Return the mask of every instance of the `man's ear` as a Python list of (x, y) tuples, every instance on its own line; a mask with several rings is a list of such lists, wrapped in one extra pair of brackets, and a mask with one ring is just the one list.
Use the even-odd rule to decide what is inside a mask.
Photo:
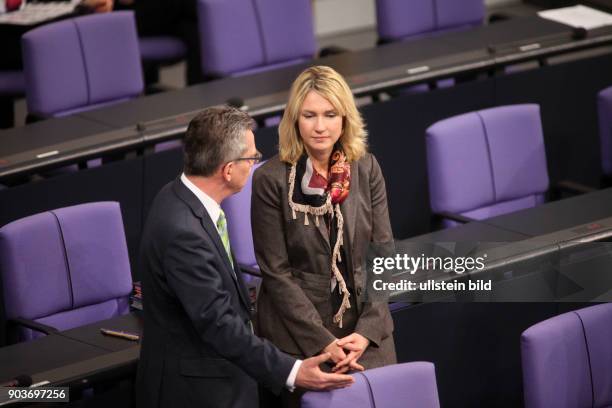
[(233, 169), (233, 162), (227, 162), (222, 168), (222, 173), (223, 179), (227, 182), (231, 181)]

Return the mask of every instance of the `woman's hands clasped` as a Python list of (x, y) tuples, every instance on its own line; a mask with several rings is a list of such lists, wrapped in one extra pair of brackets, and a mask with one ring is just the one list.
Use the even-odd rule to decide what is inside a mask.
[(337, 364), (333, 367), (332, 371), (339, 373), (344, 373), (350, 370), (364, 371), (364, 367), (357, 362), (369, 345), (369, 340), (363, 336), (357, 333), (353, 333), (343, 338), (336, 340), (328, 345), (323, 351), (325, 353), (330, 353), (332, 361)]

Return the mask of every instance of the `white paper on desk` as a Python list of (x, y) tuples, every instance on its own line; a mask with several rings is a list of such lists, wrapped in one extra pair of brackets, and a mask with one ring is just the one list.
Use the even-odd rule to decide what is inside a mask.
[(588, 30), (608, 25), (612, 25), (612, 14), (607, 13), (582, 5), (560, 8), (537, 12), (540, 17), (554, 21), (574, 27), (581, 27)]
[(47, 21), (72, 12), (78, 1), (71, 0), (71, 2), (28, 3), (23, 2), (24, 6), (20, 10), (12, 12), (0, 14), (0, 23), (12, 25), (32, 25)]

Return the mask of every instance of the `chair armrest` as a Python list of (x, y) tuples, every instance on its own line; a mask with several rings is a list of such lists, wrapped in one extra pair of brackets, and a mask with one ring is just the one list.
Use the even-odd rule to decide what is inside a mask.
[(319, 57), (323, 57), (345, 53), (350, 51), (349, 49), (342, 47), (334, 45), (333, 45), (322, 48), (319, 52)]
[(437, 217), (443, 219), (447, 219), (458, 222), (464, 224), (469, 222), (476, 221), (477, 220), (460, 214), (448, 212), (439, 212), (434, 214)]
[(11, 319), (7, 319), (9, 323), (28, 328), (35, 331), (41, 332), (48, 335), (50, 334), (60, 332), (57, 328), (40, 323), (36, 322), (32, 320), (21, 318), (15, 318)]

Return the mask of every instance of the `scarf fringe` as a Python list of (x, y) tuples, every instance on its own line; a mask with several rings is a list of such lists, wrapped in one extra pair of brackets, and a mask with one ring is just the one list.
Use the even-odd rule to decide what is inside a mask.
[[(308, 205), (295, 203), (293, 200), (293, 195), (295, 183), (296, 171), (296, 164), (293, 164), (290, 171), (289, 178), (289, 184), (288, 201), (293, 213), (293, 218), (296, 219), (296, 212), (301, 212), (305, 214), (310, 214), (314, 216), (321, 216), (329, 213), (333, 213), (333, 206), (331, 203), (331, 197), (328, 195), (326, 203), (321, 206), (317, 207), (313, 207)], [(305, 225), (309, 225), (307, 221), (305, 221)]]
[(336, 242), (332, 253), (331, 264), (332, 272), (337, 282), (340, 294), (343, 296), (341, 305), (333, 318), (334, 323), (338, 324), (339, 328), (343, 328), (343, 316), (346, 310), (351, 308), (350, 303), (350, 294), (343, 276), (336, 264), (341, 261), (340, 249), (343, 244), (343, 218), (339, 204), (332, 205), (330, 195), (327, 196), (326, 203), (319, 207), (314, 207), (302, 204), (298, 204), (293, 201), (293, 195), (295, 183), (296, 171), (296, 164), (292, 164), (289, 176), (289, 183), (288, 202), (292, 212), (293, 219), (297, 219), (297, 212), (304, 213), (304, 225), (309, 225), (308, 213), (315, 217), (315, 224), (319, 226), (319, 217), (328, 214), (335, 214), (337, 221), (338, 232)]
[(339, 309), (334, 316), (333, 321), (338, 324), (339, 328), (343, 328), (343, 315), (347, 309), (350, 309), (350, 294), (347, 288), (346, 283), (342, 274), (337, 266), (337, 262), (341, 262), (340, 249), (343, 244), (343, 217), (340, 209), (340, 205), (336, 203), (334, 211), (337, 219), (338, 231), (338, 237), (336, 241), (332, 255), (331, 266), (333, 273), (339, 287), (339, 291), (343, 298)]

